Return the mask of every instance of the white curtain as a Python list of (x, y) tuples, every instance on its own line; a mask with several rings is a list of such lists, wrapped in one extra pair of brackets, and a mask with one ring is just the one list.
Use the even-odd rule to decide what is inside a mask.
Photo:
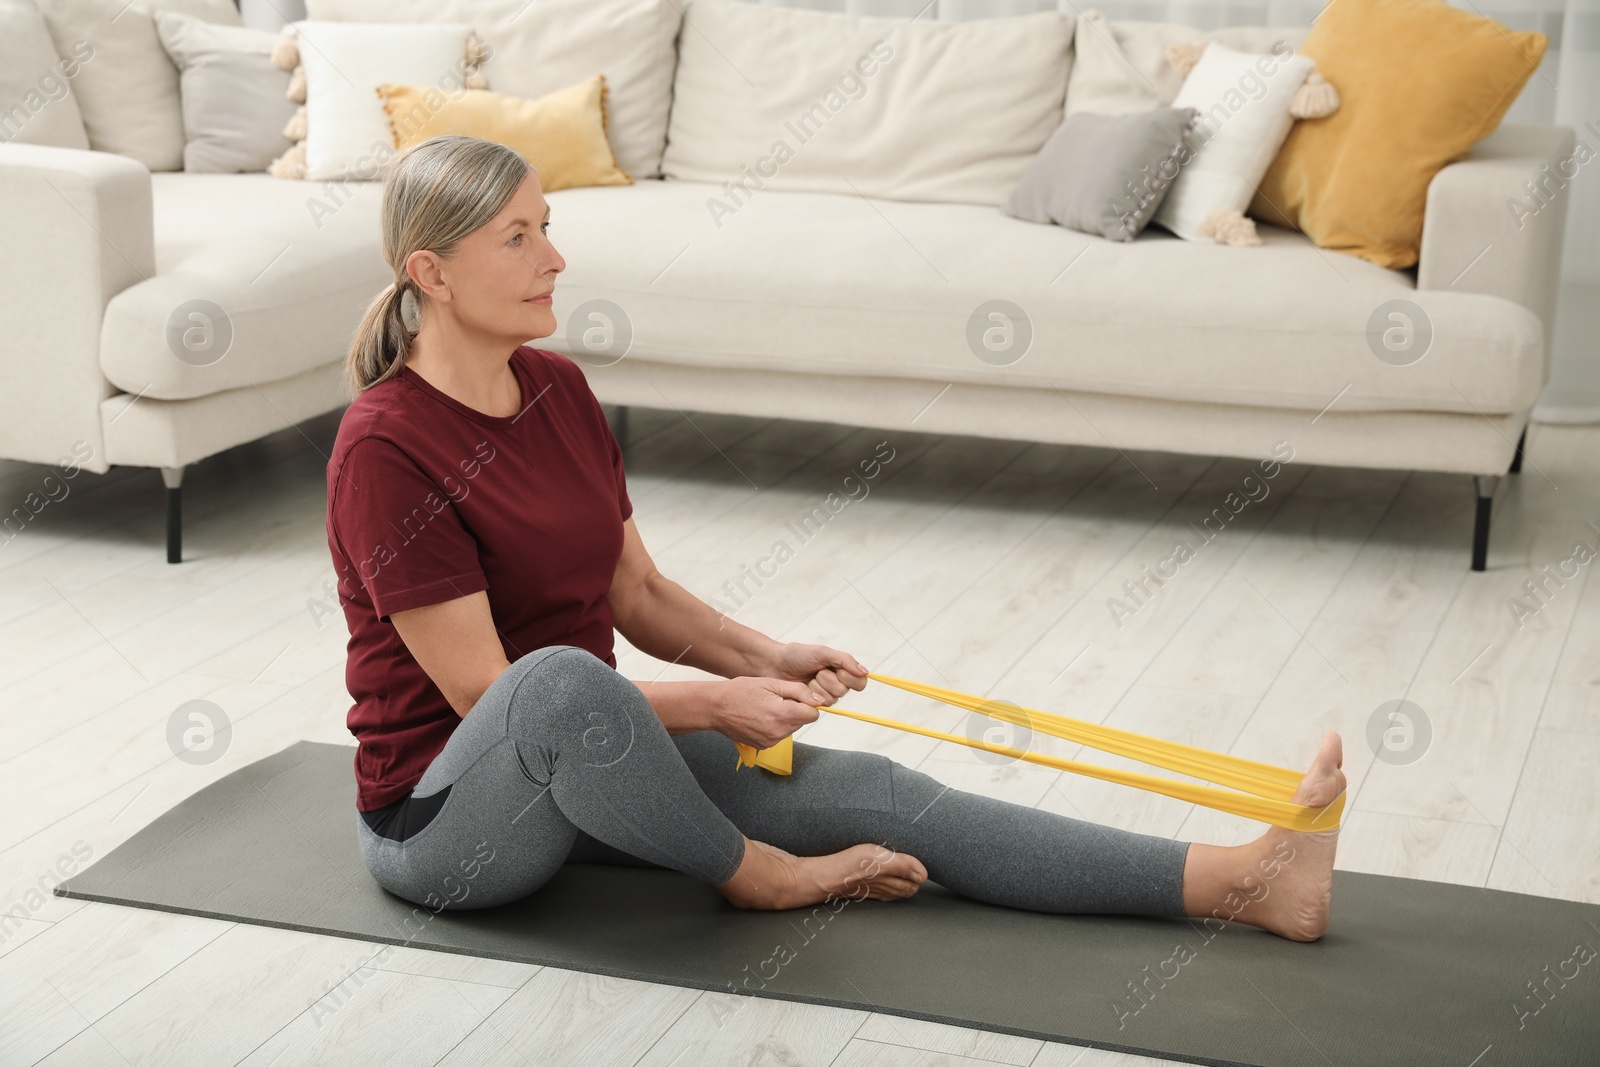
[[(1455, 6), (1496, 20), (1516, 30), (1537, 29), (1550, 39), (1545, 58), (1506, 117), (1505, 122), (1568, 125), (1600, 156), (1600, 0), (1449, 0)], [(1552, 376), (1534, 418), (1544, 421), (1600, 421), (1600, 160), (1583, 165), (1565, 193), (1569, 196), (1562, 294), (1552, 349)], [(1241, 25), (1310, 25), (1325, 5), (1319, 0), (752, 0), (773, 6), (800, 7), (864, 14), (949, 19), (985, 18), (1056, 9), (1069, 14), (1096, 8), (1111, 18), (1171, 22), (1207, 29)]]

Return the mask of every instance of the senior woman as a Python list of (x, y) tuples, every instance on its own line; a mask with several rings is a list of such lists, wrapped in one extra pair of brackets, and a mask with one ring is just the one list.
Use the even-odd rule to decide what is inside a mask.
[[(394, 895), (438, 909), (494, 907), (534, 892), (569, 861), (669, 867), (711, 884), (737, 908), (793, 909), (841, 897), (908, 898), (927, 880), (985, 902), (1050, 912), (1224, 917), (1307, 942), (1327, 926), (1336, 834), (1272, 829), (1252, 843), (1227, 848), (1134, 833), (953, 789), (881, 755), (794, 743), (792, 775), (737, 768), (736, 742), (768, 748), (818, 716), (817, 708), (867, 684), (867, 668), (851, 655), (823, 645), (779, 642), (723, 616), (656, 570), (632, 518), (620, 449), (580, 368), (562, 356), (525, 344), (556, 330), (550, 295), (565, 264), (549, 237), (550, 211), (535, 171), (510, 147), (456, 135), (433, 138), (397, 155), (383, 181), (382, 246), (397, 280), (371, 304), (348, 353), (352, 394), (328, 467), (327, 532), (350, 634), (347, 667), (360, 851), (373, 878)], [(632, 682), (614, 670), (613, 630), (645, 653), (719, 676), (716, 680)], [(1340, 738), (1328, 732), (1294, 801), (1323, 807), (1344, 791)]]

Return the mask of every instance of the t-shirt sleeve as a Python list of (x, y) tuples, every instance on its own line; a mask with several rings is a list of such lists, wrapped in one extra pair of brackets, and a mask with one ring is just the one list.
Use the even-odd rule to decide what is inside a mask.
[(401, 448), (381, 438), (363, 438), (347, 450), (334, 487), (330, 518), (334, 531), (356, 574), (343, 576), (346, 583), (359, 580), (383, 621), (395, 612), (456, 599), (488, 588), (479, 558), (479, 544), (463, 523), (453, 503)]

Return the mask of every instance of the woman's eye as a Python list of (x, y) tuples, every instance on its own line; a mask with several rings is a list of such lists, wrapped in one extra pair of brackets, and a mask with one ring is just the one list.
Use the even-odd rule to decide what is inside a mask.
[(519, 232), (513, 236), (510, 243), (515, 246), (520, 244), (523, 234)]
[(546, 221), (541, 223), (541, 234), (547, 234), (551, 222)]

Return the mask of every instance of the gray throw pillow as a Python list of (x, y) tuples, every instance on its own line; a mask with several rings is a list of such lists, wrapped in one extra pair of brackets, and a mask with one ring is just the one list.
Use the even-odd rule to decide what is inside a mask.
[(231, 173), (265, 171), (269, 164), (293, 145), (282, 131), (298, 107), (286, 97), (291, 74), (274, 66), (270, 58), (278, 35), (265, 30), (220, 25), (174, 11), (154, 11), (160, 41), (179, 71), (184, 134), (183, 169), (189, 172)]
[(1198, 112), (1195, 108), (1160, 108), (1117, 116), (1080, 112), (1069, 116), (1045, 143), (1001, 210), (1007, 215), (1037, 223), (1052, 223), (1122, 242), (1133, 240), (1155, 214), (1195, 141)]

